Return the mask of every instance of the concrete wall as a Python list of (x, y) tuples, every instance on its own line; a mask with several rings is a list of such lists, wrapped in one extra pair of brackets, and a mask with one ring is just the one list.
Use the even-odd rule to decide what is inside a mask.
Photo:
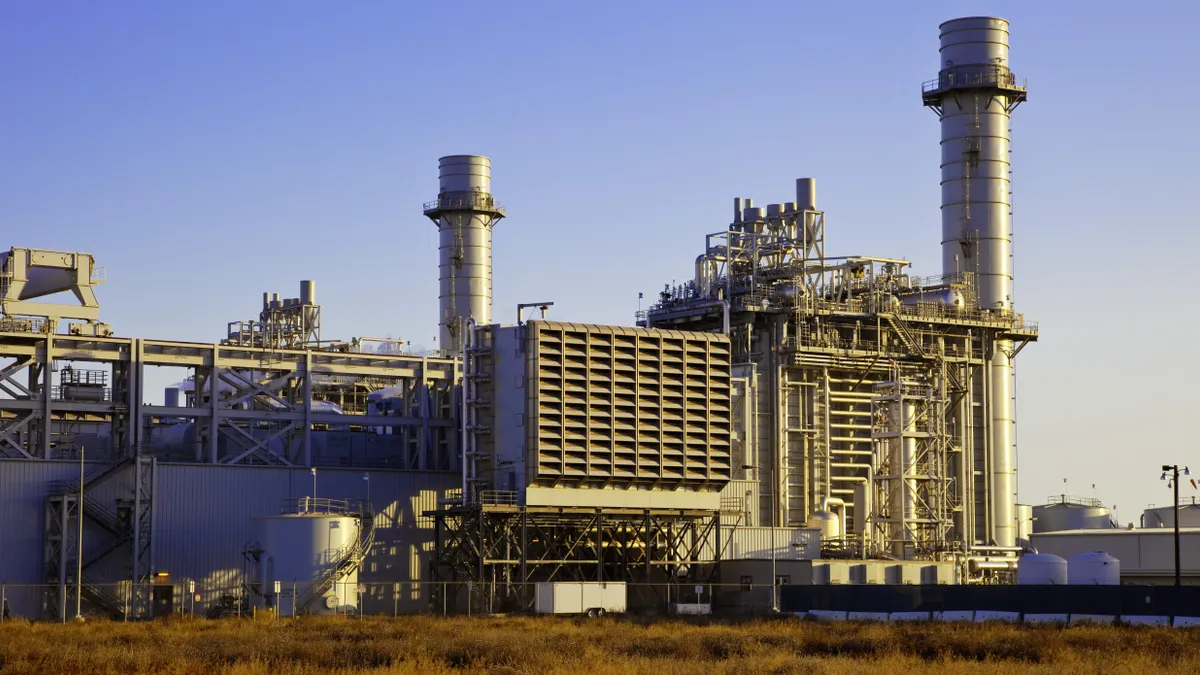
[[(313, 481), (308, 468), (294, 468), (160, 464), (157, 475), (153, 545), (155, 570), (169, 573), (170, 582), (182, 585), (194, 580), (201, 598), (197, 611), (239, 587), (247, 568), (241, 551), (252, 537), (251, 518), (279, 513), (283, 501), (312, 495)], [(317, 497), (365, 500), (369, 491), (376, 515), (376, 542), (359, 577), (370, 589), (364, 601), (366, 611), (412, 611), (423, 606), (422, 589), (408, 582), (421, 580), (433, 549), (433, 520), (420, 515), (461, 483), (459, 474), (371, 470), (367, 482), (362, 469), (317, 469)], [(0, 582), (7, 584), (10, 610), (14, 615), (35, 616), (41, 613), (41, 591), (16, 587), (20, 584), (44, 584), (45, 500), (50, 482), (78, 476), (78, 464), (54, 461), (0, 460), (0, 510), (5, 522), (4, 536), (0, 540)], [(133, 495), (132, 467), (96, 486), (93, 493), (102, 503)], [(128, 576), (127, 556), (86, 576), (100, 582), (121, 582)], [(89, 525), (84, 532), (85, 554), (105, 537)], [(403, 582), (400, 599), (382, 582)]]

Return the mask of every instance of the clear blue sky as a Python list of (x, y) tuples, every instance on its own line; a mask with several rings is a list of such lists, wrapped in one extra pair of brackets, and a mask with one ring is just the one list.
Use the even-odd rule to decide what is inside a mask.
[(689, 276), (705, 234), (726, 224), (734, 195), (765, 203), (789, 200), (796, 176), (816, 176), (832, 254), (906, 255), (923, 275), (939, 273), (938, 124), (919, 102), (919, 84), (937, 72), (938, 23), (959, 16), (994, 14), (1012, 21), (1012, 66), (1029, 79), (1030, 97), (1013, 119), (1017, 308), (1041, 323), (1042, 340), (1018, 357), (1020, 499), (1036, 504), (1062, 488), (1117, 503), (1123, 521), (1169, 499), (1157, 467), (1166, 461), (1200, 465), (1200, 448), (1191, 432), (1200, 370), (1184, 343), (1197, 329), (1194, 267), (1200, 248), (1194, 205), (1198, 175), (1196, 8), (1190, 3), (1062, 2), (462, 2), (450, 3), (283, 1), (10, 2), (0, 3), (0, 244), (90, 251), (108, 270), (101, 315), (120, 335), (210, 341), (222, 338), (226, 322), (256, 315), (263, 290), (297, 295), (299, 279), (317, 279), (326, 337), (397, 336), (431, 348), (436, 330), (436, 234), (420, 207), (437, 193), (437, 157), (461, 152), (493, 157), (494, 194), (510, 208), (495, 237), (495, 318), (511, 322), (517, 302), (553, 300), (555, 319), (631, 324), (638, 294)]

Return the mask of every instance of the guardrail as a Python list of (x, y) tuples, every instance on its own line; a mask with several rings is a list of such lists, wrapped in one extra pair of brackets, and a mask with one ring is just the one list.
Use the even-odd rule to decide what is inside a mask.
[(426, 215), (443, 210), (476, 210), (497, 213), (504, 216), (505, 207), (499, 203), (488, 193), (462, 192), (449, 192), (441, 194), (437, 199), (423, 204), (423, 210)]
[(922, 93), (927, 94), (950, 89), (992, 86), (1023, 91), (1027, 89), (1027, 78), (1018, 79), (1007, 67), (997, 66), (990, 68), (984, 66), (982, 70), (978, 70), (974, 72), (953, 72), (942, 74), (936, 79), (922, 82)]
[(295, 499), (287, 499), (281, 500), (280, 514), (313, 514), (346, 515), (355, 513), (349, 500), (307, 497)]

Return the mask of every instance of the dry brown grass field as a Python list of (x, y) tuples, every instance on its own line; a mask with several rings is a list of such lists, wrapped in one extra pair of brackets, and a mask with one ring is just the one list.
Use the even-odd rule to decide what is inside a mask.
[(908, 673), (1200, 673), (1200, 631), (1186, 629), (945, 624), (822, 624), (793, 620), (765, 620), (736, 623), (664, 621), (644, 622), (611, 618), (593, 621), (546, 618), (452, 618), (406, 617), (397, 619), (312, 618), (293, 620), (176, 620), (164, 622), (59, 624), (16, 622), (0, 623), (0, 674), (121, 675), (224, 673), (244, 675), (454, 673), (606, 674), (629, 673), (779, 674)]

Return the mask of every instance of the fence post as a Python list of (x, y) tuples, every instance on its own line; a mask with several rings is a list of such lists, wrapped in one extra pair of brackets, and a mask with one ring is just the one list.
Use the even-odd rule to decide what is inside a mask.
[(400, 593), (400, 582), (395, 582), (393, 587), (393, 591), (394, 607), (393, 616), (395, 619), (398, 615), (398, 597)]
[(6, 589), (6, 583), (0, 585), (0, 622), (2, 624), (8, 612)]
[(294, 578), (292, 588), (291, 600), (290, 617), (294, 619), (296, 616), (296, 582)]

